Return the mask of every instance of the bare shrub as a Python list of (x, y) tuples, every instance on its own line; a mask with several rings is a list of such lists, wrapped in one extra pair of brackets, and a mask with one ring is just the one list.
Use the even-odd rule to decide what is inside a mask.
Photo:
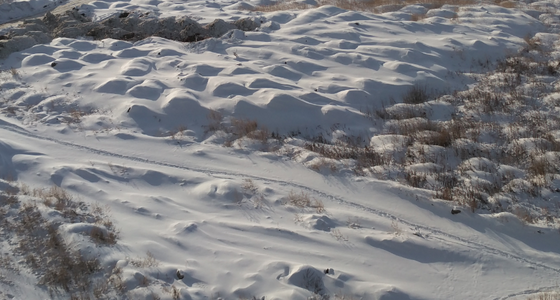
[(237, 139), (240, 138), (247, 137), (251, 139), (258, 140), (264, 143), (267, 141), (270, 136), (268, 129), (263, 127), (259, 128), (259, 126), (256, 121), (252, 120), (231, 118), (231, 125), (227, 130), (234, 135), (232, 136)]
[(96, 226), (93, 226), (90, 232), (90, 237), (95, 244), (100, 244), (115, 245), (117, 242), (118, 236), (118, 232), (109, 230), (104, 231), (103, 229)]
[(544, 157), (537, 157), (535, 158), (531, 158), (529, 162), (529, 164), (527, 168), (528, 173), (533, 176), (544, 176), (549, 173), (555, 173), (555, 169), (553, 165)]
[[(97, 258), (88, 257), (72, 247), (68, 245), (58, 229), (61, 224), (74, 222), (76, 219), (86, 223), (94, 217), (86, 212), (85, 204), (73, 201), (73, 197), (65, 190), (56, 186), (46, 189), (32, 189), (25, 184), (19, 184), (18, 192), (22, 195), (36, 197), (38, 201), (24, 197), (19, 206), (7, 208), (2, 206), (2, 210), (9, 209), (13, 211), (8, 218), (3, 219), (2, 229), (11, 236), (17, 244), (17, 251), (14, 251), (14, 255), (19, 256), (22, 263), (31, 268), (32, 272), (38, 276), (38, 283), (53, 293), (67, 293), (71, 299), (89, 299), (90, 294), (101, 295), (109, 290), (100, 286), (92, 286), (92, 276), (101, 271), (100, 265)], [(62, 219), (58, 216), (56, 222), (52, 222), (45, 218), (42, 213), (45, 209), (42, 205), (48, 206), (62, 212)], [(94, 230), (92, 234), (92, 238), (107, 240), (107, 235)], [(5, 264), (4, 259), (0, 255), (0, 264)]]
[(285, 201), (285, 204), (293, 206), (300, 208), (306, 208), (310, 206), (311, 206), (311, 199), (308, 194), (301, 191), (300, 193), (296, 193), (292, 190), (287, 197)]
[(522, 221), (526, 224), (531, 224), (535, 223), (535, 218), (527, 209), (518, 206), (511, 212), (515, 215)]
[(326, 210), (322, 201), (318, 199), (311, 198), (308, 194), (302, 191), (299, 194), (291, 190), (289, 194), (284, 201), (284, 204), (294, 206), (301, 209), (310, 208), (314, 208), (317, 213), (325, 213)]
[(176, 140), (181, 138), (184, 137), (184, 133), (187, 129), (187, 127), (183, 125), (181, 125), (176, 128), (168, 132), (168, 136), (173, 140)]
[(447, 128), (440, 126), (439, 130), (435, 132), (431, 132), (431, 134), (425, 135), (420, 141), (428, 145), (435, 145), (444, 147), (448, 147), (451, 146), (454, 139), (452, 134), (451, 131), (447, 130)]
[(409, 185), (413, 187), (419, 188), (423, 188), (426, 184), (427, 182), (427, 178), (426, 174), (420, 173), (413, 170), (405, 170), (404, 174), (404, 178)]
[(497, 0), (499, 1), (495, 1), (496, 4), (505, 8), (516, 8), (518, 4), (516, 2), (512, 1), (501, 1)]
[(75, 288), (85, 290), (90, 289), (90, 280), (89, 276), (93, 274), (99, 270), (99, 263), (97, 259), (87, 259), (78, 251), (73, 251), (69, 249), (55, 228), (51, 225), (47, 225), (45, 238), (41, 240), (40, 245), (34, 245), (29, 248), (36, 247), (42, 251), (41, 256), (41, 261), (47, 261), (47, 267), (43, 275), (40, 279), (39, 283), (55, 289), (62, 289), (69, 292)]
[(88, 112), (85, 111), (80, 109), (73, 108), (69, 110), (68, 113), (69, 118), (66, 118), (65, 121), (69, 124), (77, 124), (82, 122), (82, 118), (87, 115), (88, 115)]
[(215, 110), (210, 110), (207, 117), (209, 121), (209, 123), (206, 128), (205, 133), (214, 132), (224, 129), (222, 124), (223, 120), (223, 115), (219, 112)]
[(337, 166), (334, 162), (321, 157), (320, 159), (316, 160), (309, 165), (309, 168), (315, 171), (319, 172), (323, 169), (327, 169), (332, 173), (336, 172), (337, 170)]
[(391, 227), (395, 236), (399, 236), (403, 234), (404, 233), (402, 228), (400, 226), (397, 220), (393, 220), (391, 224)]
[[(355, 171), (360, 173), (360, 169), (369, 168), (375, 166), (383, 165), (387, 163), (391, 160), (391, 157), (378, 152), (372, 147), (368, 146), (360, 147), (357, 145), (346, 144), (339, 142), (335, 145), (331, 145), (319, 142), (306, 142), (303, 147), (306, 149), (320, 154), (326, 158), (337, 160), (350, 159), (356, 160), (356, 164)], [(329, 169), (332, 171), (336, 171), (336, 165)]]
[(453, 199), (453, 193), (452, 188), (446, 187), (444, 187), (436, 191), (435, 197), (439, 199), (447, 200), (452, 201)]
[(315, 208), (316, 212), (319, 213), (325, 213), (326, 211), (326, 210), (322, 201), (318, 199), (313, 199), (311, 207)]
[(241, 186), (244, 191), (248, 193), (254, 193), (258, 191), (258, 188), (251, 179), (244, 179), (243, 182), (242, 186)]
[(171, 295), (173, 300), (179, 300), (181, 295), (180, 294), (179, 288), (178, 290), (175, 285), (172, 285), (172, 290)]
[(64, 189), (60, 187), (55, 185), (48, 189), (37, 189), (33, 190), (33, 195), (42, 199), (43, 203), (47, 206), (52, 207), (59, 211), (63, 211), (66, 207), (72, 206), (73, 198), (71, 194)]
[(125, 292), (127, 287), (125, 283), (122, 278), (122, 269), (119, 267), (115, 267), (112, 271), (112, 273), (108, 280), (108, 283), (111, 284), (114, 289), (121, 294)]
[(102, 298), (103, 296), (107, 294), (110, 290), (109, 282), (107, 280), (99, 279), (95, 281), (94, 281), (92, 285), (92, 292), (95, 298), (98, 299)]
[(543, 292), (543, 293), (536, 294), (538, 295), (528, 297), (527, 300), (560, 300), (560, 293), (556, 292)]
[(421, 20), (425, 18), (427, 16), (424, 14), (412, 14), (411, 17), (411, 21), (416, 22)]
[(248, 120), (232, 118), (231, 121), (231, 132), (235, 135), (239, 137), (243, 137), (248, 135), (256, 130), (257, 130), (258, 126), (257, 122), (253, 120)]
[(420, 104), (425, 102), (429, 100), (430, 96), (427, 90), (427, 87), (425, 86), (420, 85), (416, 84), (408, 89), (408, 91), (403, 95), (402, 99), (404, 103), (411, 104)]
[(141, 268), (146, 268), (155, 267), (159, 266), (159, 262), (153, 255), (150, 251), (146, 251), (146, 257), (142, 258), (132, 259), (129, 260), (130, 264), (136, 267)]
[(14, 194), (8, 191), (4, 191), (6, 192), (2, 194), (0, 194), (0, 204), (14, 205), (18, 203), (19, 203), (19, 198), (17, 194)]
[(541, 40), (538, 38), (533, 38), (529, 35), (524, 36), (524, 40), (526, 44), (526, 51), (541, 50)]

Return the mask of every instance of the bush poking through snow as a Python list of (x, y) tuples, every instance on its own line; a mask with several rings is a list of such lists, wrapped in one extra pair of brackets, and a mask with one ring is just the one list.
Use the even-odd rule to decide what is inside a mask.
[(284, 204), (296, 207), (302, 209), (310, 208), (314, 208), (317, 213), (325, 213), (326, 210), (322, 201), (317, 199), (312, 198), (306, 193), (302, 191), (298, 193), (291, 191), (284, 201)]
[[(106, 295), (109, 291), (105, 286), (98, 282), (92, 283), (92, 276), (98, 277), (103, 275), (99, 262), (96, 257), (89, 257), (67, 244), (61, 230), (62, 225), (74, 223), (88, 223), (96, 219), (95, 214), (91, 212), (86, 204), (76, 202), (71, 194), (62, 188), (56, 186), (46, 189), (32, 189), (21, 183), (18, 188), (9, 189), (1, 193), (2, 198), (10, 200), (0, 203), (1, 210), (5, 211), (3, 222), (3, 230), (8, 234), (2, 235), (1, 240), (7, 239), (18, 246), (13, 255), (25, 263), (21, 266), (32, 270), (38, 277), (38, 284), (46, 286), (53, 293), (68, 293), (72, 299), (87, 299), (91, 293), (95, 295)], [(116, 243), (116, 235), (113, 227), (103, 229), (95, 226), (92, 228), (98, 228), (102, 233), (92, 230), (92, 237), (103, 240), (103, 244), (108, 243), (107, 237), (112, 237), (111, 244)], [(43, 216), (43, 212), (56, 210), (60, 213), (55, 221)], [(5, 195), (10, 191), (18, 192), (17, 195)], [(0, 264), (6, 266), (8, 260), (2, 259)]]
[(132, 259), (129, 260), (130, 264), (138, 268), (148, 268), (155, 267), (159, 266), (159, 262), (150, 251), (146, 251), (146, 257), (142, 258)]
[(409, 88), (407, 92), (403, 96), (402, 101), (403, 99), (403, 103), (410, 104), (419, 104), (427, 102), (429, 100), (430, 96), (427, 90), (426, 86), (418, 85), (418, 84)]
[(539, 293), (538, 295), (528, 297), (527, 300), (560, 300), (560, 293), (556, 292), (547, 292), (543, 293)]
[[(482, 210), (490, 212), (508, 211), (515, 214), (526, 223), (549, 222), (560, 219), (560, 209), (547, 199), (556, 198), (560, 190), (560, 135), (560, 118), (556, 112), (560, 102), (557, 97), (558, 87), (548, 84), (558, 79), (560, 62), (540, 40), (527, 37), (526, 47), (519, 52), (498, 62), (494, 71), (475, 77), (477, 84), (468, 90), (460, 91), (431, 100), (426, 86), (414, 85), (403, 97), (403, 102), (364, 110), (363, 114), (378, 126), (380, 133), (373, 137), (352, 136), (340, 138), (340, 132), (323, 133), (307, 138), (302, 142), (304, 150), (317, 153), (322, 156), (305, 162), (310, 167), (318, 170), (325, 167), (327, 163), (345, 161), (336, 166), (353, 166), (354, 173), (361, 176), (374, 176), (380, 179), (395, 180), (415, 188), (430, 190), (435, 198), (451, 201), (472, 211)], [(442, 108), (436, 120), (434, 113), (436, 107)], [(542, 215), (543, 208), (548, 212)]]
[(211, 133), (222, 130), (224, 128), (222, 123), (224, 118), (222, 114), (219, 112), (215, 110), (210, 110), (207, 117), (209, 121), (209, 123), (206, 127), (205, 133)]

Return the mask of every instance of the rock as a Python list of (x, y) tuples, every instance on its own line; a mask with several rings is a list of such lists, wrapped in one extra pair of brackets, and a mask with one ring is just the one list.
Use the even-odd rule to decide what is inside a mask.
[(461, 213), (461, 210), (456, 209), (452, 209), (451, 211), (451, 215), (452, 213), (453, 215)]

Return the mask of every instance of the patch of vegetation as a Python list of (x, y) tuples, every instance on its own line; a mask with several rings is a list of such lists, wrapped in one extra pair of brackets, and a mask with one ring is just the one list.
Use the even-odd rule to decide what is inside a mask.
[[(86, 227), (93, 225), (92, 230), (82, 232), (90, 236), (93, 243), (99, 246), (115, 245), (118, 234), (106, 211), (97, 206), (91, 206), (77, 200), (67, 191), (61, 187), (55, 186), (45, 189), (31, 189), (28, 185), (12, 183), (11, 188), (0, 193), (0, 204), (2, 228), (1, 239), (17, 246), (12, 258), (24, 261), (24, 267), (32, 270), (38, 277), (38, 284), (47, 287), (51, 295), (67, 293), (73, 299), (89, 299), (90, 295), (105, 295), (110, 289), (105, 289), (97, 282), (92, 281), (92, 278), (102, 278), (109, 275), (103, 272), (97, 257), (87, 255), (67, 242), (65, 238), (66, 233), (62, 228), (70, 223)], [(0, 261), (0, 268), (14, 270), (11, 257), (3, 257)]]

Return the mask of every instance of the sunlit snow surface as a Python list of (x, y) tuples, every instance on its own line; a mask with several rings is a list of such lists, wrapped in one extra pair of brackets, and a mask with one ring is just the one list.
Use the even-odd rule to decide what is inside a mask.
[[(0, 119), (0, 174), (37, 187), (60, 185), (84, 200), (109, 206), (122, 239), (112, 248), (88, 247), (87, 251), (98, 254), (104, 267), (122, 266), (127, 288), (124, 299), (152, 299), (152, 293), (171, 299), (161, 288), (175, 285), (184, 299), (234, 299), (257, 296), (269, 299), (307, 299), (314, 290), (306, 284), (310, 271), (321, 279), (324, 294), (352, 296), (358, 299), (524, 299), (523, 295), (555, 287), (560, 270), (559, 235), (556, 229), (525, 226), (509, 213), (487, 217), (467, 212), (451, 216), (449, 204), (432, 200), (428, 194), (396, 184), (348, 174), (326, 175), (310, 170), (283, 153), (261, 150), (257, 142), (244, 149), (223, 147), (223, 137), (208, 131), (210, 113), (217, 110), (225, 117), (256, 120), (258, 124), (283, 135), (295, 131), (313, 136), (335, 127), (350, 135), (375, 134), (378, 129), (362, 111), (385, 106), (416, 83), (441, 91), (461, 89), (472, 82), (457, 73), (481, 70), (483, 65), (522, 47), (526, 35), (548, 30), (540, 20), (520, 11), (491, 5), (464, 7), (445, 6), (430, 10), (422, 6), (409, 6), (394, 12), (375, 14), (342, 10), (332, 6), (299, 11), (288, 11), (260, 14), (238, 10), (239, 2), (205, 2), (149, 1), (114, 2), (96, 1), (81, 8), (98, 18), (121, 11), (150, 10), (163, 17), (189, 15), (204, 23), (219, 17), (228, 21), (251, 15), (263, 23), (256, 32), (231, 31), (223, 37), (187, 44), (153, 37), (134, 43), (114, 40), (97, 41), (61, 39), (17, 53), (0, 62), (3, 69), (16, 68), (19, 74), (0, 73), (0, 91), (4, 112)], [(30, 274), (23, 272), (8, 283), (0, 281), (0, 290), (19, 299), (50, 298)], [(290, 193), (304, 193), (323, 202), (326, 212), (291, 207), (282, 204)], [(126, 258), (144, 256), (149, 250), (161, 264), (158, 268), (139, 269), (126, 264)], [(421, 12), (428, 18), (412, 23), (411, 14)], [(142, 286), (137, 273), (150, 277), (151, 285)], [(177, 268), (186, 275), (182, 280), (175, 276)], [(80, 112), (79, 121), (74, 122), (72, 112)], [(9, 253), (12, 246), (5, 244), (1, 251)], [(74, 240), (77, 249), (84, 244)]]

